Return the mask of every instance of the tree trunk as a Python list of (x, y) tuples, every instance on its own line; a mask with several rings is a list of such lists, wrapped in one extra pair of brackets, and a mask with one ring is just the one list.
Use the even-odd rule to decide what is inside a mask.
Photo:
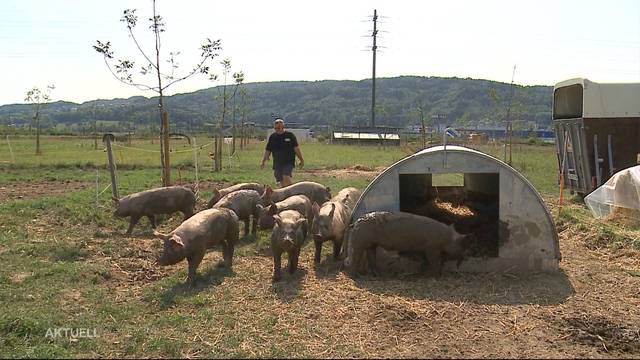
[(97, 122), (94, 118), (93, 127), (94, 145), (94, 150), (97, 150), (98, 146), (98, 141), (97, 126)]
[(241, 120), (240, 139), (240, 149), (244, 149), (245, 141), (245, 128), (244, 115), (243, 113)]
[(161, 142), (163, 151), (162, 155), (163, 177), (163, 186), (170, 186), (171, 182), (170, 167), (169, 140), (169, 124), (168, 115), (166, 111), (162, 111), (161, 117), (162, 119), (162, 128), (161, 132), (162, 136)]
[(218, 149), (218, 138), (217, 129), (214, 128), (214, 142), (212, 154), (213, 154), (213, 172), (218, 171), (218, 162), (217, 157), (218, 157), (217, 153)]
[[(235, 96), (236, 92), (234, 90), (233, 99), (232, 122), (232, 141), (231, 154), (235, 154), (236, 144), (236, 100)], [(236, 88), (237, 90), (237, 85)]]
[(40, 147), (40, 128), (39, 115), (36, 115), (35, 122), (36, 120), (36, 150), (35, 155), (41, 155), (42, 153)]

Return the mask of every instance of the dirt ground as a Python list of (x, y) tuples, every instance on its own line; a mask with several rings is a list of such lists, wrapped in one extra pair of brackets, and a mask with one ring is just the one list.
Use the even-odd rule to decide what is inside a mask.
[(360, 178), (364, 178), (370, 181), (387, 168), (383, 167), (374, 168), (358, 165), (349, 167), (337, 169), (303, 169), (295, 171), (299, 174), (305, 174), (318, 175), (336, 178), (339, 179)]
[(25, 182), (15, 182), (0, 184), (0, 204), (16, 200), (35, 198), (42, 196), (61, 195), (70, 192), (84, 189), (92, 185), (91, 183), (80, 181), (68, 180), (66, 181), (47, 181)]
[[(245, 334), (242, 349), (251, 357), (267, 356), (265, 343), (284, 346), (294, 338), (298, 344), (286, 356), (307, 357), (380, 357), (553, 358), (640, 358), (640, 252), (633, 250), (588, 249), (584, 244), (591, 233), (570, 224), (559, 233), (562, 258), (559, 272), (524, 274), (500, 273), (478, 274), (447, 273), (438, 279), (417, 274), (393, 276), (350, 278), (342, 272), (341, 265), (330, 259), (328, 243), (323, 250), (323, 263), (313, 265), (313, 244), (307, 241), (302, 252), (298, 271), (291, 276), (285, 272), (283, 281), (271, 284), (272, 260), (268, 251), (235, 258), (232, 275), (222, 275), (212, 265), (222, 258), (219, 249), (209, 251), (199, 269), (200, 276), (195, 290), (188, 290), (180, 284), (164, 290), (163, 301), (153, 300), (150, 305), (162, 311), (181, 311), (172, 307), (172, 299), (197, 294), (217, 300), (224, 293), (231, 301), (220, 303), (212, 302), (213, 312), (231, 313), (237, 324), (229, 332)], [(127, 247), (107, 257), (102, 251), (106, 244), (124, 236), (106, 229), (103, 236), (90, 239), (88, 261), (102, 264), (109, 269), (109, 274), (100, 285), (111, 289), (115, 303), (136, 301), (145, 303), (144, 290), (163, 278), (176, 273), (185, 274), (186, 261), (166, 268), (153, 265), (162, 245), (152, 237), (150, 229), (137, 229)], [(42, 182), (27, 184), (3, 185), (0, 189), (0, 199), (62, 193), (91, 185), (78, 182), (57, 183)], [(197, 329), (200, 337), (214, 349), (220, 338), (220, 327), (213, 322)], [(183, 356), (213, 356), (199, 347), (183, 350)], [(103, 356), (122, 356), (124, 351), (115, 344), (112, 352)], [(15, 282), (23, 281), (29, 274), (20, 272), (10, 279)], [(553, 198), (546, 198), (547, 203), (554, 215), (558, 212)], [(179, 220), (173, 218), (160, 227), (166, 230)], [(342, 169), (336, 175), (357, 171), (374, 172), (368, 170)], [(263, 323), (274, 323), (271, 331), (264, 331)], [(238, 248), (253, 246), (250, 241), (241, 243)]]

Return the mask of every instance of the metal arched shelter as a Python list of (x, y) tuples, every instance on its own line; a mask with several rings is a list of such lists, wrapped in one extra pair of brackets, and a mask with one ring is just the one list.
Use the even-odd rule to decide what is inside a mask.
[[(476, 239), (470, 251), (470, 256), (460, 265), (460, 271), (479, 272), (508, 271), (557, 271), (561, 257), (557, 233), (550, 213), (540, 195), (524, 176), (502, 161), (481, 152), (464, 147), (448, 145), (428, 148), (405, 158), (392, 165), (376, 177), (364, 191), (353, 211), (352, 222), (366, 213), (373, 211), (408, 212), (431, 217), (446, 223), (454, 223), (460, 233), (473, 233)], [(454, 267), (454, 263), (446, 263), (445, 269)], [(440, 206), (445, 203), (451, 212)]]

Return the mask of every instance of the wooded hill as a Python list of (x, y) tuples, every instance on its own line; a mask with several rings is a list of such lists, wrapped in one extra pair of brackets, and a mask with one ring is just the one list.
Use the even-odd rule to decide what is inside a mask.
[[(548, 126), (551, 122), (552, 86), (522, 86), (485, 80), (452, 78), (403, 76), (392, 78), (381, 78), (376, 80), (376, 125), (381, 125), (402, 127), (419, 123), (420, 116), (417, 107), (421, 105), (428, 125), (432, 114), (446, 114), (446, 124), (460, 126), (474, 126), (478, 123), (502, 125), (510, 102), (510, 118), (520, 120), (514, 128), (530, 126), (533, 121), (541, 127)], [(363, 126), (369, 126), (371, 110), (371, 79), (359, 81), (298, 81), (251, 83), (242, 85), (247, 94), (247, 101), (243, 105), (240, 96), (236, 97), (236, 121), (240, 121), (241, 114), (244, 110), (246, 120), (261, 125), (270, 125), (274, 115), (284, 117), (287, 122), (308, 125), (324, 125), (329, 124)], [(95, 100), (79, 104), (62, 101), (47, 104), (41, 116), (42, 127), (64, 126), (75, 131), (89, 131), (94, 118), (98, 120), (99, 128), (111, 130), (133, 127), (139, 130), (156, 128), (158, 123), (157, 99), (138, 96), (127, 99)], [(190, 93), (178, 94), (164, 98), (173, 131), (194, 131), (203, 129), (204, 124), (218, 123), (220, 117), (222, 87), (218, 86)], [(33, 116), (33, 105), (28, 104), (0, 105), (0, 124), (6, 125), (27, 126)], [(231, 125), (233, 104), (232, 99), (228, 105), (229, 110), (225, 123)], [(233, 91), (233, 86), (228, 86), (228, 91)]]

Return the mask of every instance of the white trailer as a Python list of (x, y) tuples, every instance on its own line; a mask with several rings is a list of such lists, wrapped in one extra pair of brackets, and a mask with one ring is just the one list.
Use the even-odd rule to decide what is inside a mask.
[(564, 187), (583, 196), (588, 194), (607, 181), (612, 175), (621, 170), (638, 164), (640, 157), (640, 83), (596, 83), (584, 78), (576, 78), (557, 83), (554, 87), (552, 113), (556, 139), (559, 178), (564, 179)]

